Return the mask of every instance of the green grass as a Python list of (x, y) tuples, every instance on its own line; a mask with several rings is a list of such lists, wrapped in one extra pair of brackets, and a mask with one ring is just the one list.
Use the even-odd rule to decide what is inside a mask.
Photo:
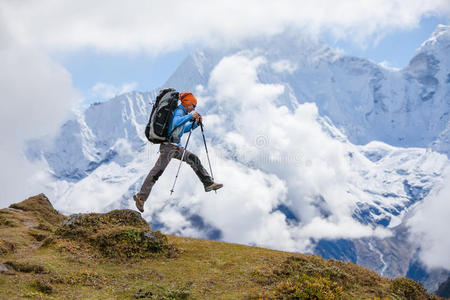
[[(7, 208), (0, 211), (0, 260), (9, 270), (0, 274), (0, 299), (135, 299), (140, 296), (144, 299), (431, 299), (422, 286), (409, 279), (386, 279), (367, 269), (348, 263), (323, 259), (317, 256), (291, 253), (228, 243), (164, 235), (151, 230), (137, 213), (127, 210), (114, 211), (107, 214), (94, 214), (79, 216), (73, 219), (58, 215), (49, 206), (44, 195), (38, 195), (14, 206), (13, 210)], [(151, 232), (150, 239), (142, 235), (146, 232)], [(46, 213), (50, 213), (52, 217), (46, 218)]]

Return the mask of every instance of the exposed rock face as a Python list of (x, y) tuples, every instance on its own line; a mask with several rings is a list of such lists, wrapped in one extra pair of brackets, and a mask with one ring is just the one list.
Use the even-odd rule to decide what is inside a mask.
[(438, 290), (437, 290), (436, 294), (442, 297), (449, 298), (450, 296), (450, 277), (448, 277), (447, 280), (440, 285)]

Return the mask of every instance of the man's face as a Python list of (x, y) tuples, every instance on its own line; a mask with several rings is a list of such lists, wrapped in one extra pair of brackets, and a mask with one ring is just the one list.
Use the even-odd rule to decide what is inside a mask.
[(195, 111), (195, 106), (192, 104), (188, 104), (190, 105), (186, 106), (186, 110), (188, 114), (189, 113), (193, 111), (194, 109)]

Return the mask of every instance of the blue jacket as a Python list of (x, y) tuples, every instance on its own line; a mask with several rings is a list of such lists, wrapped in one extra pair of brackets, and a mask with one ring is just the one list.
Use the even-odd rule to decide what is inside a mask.
[(194, 119), (191, 114), (188, 114), (184, 106), (183, 105), (179, 105), (174, 111), (173, 115), (170, 122), (169, 131), (169, 135), (171, 135), (175, 128), (180, 127), (178, 126), (183, 126), (183, 129), (179, 132), (178, 136), (174, 136), (174, 138), (178, 138), (179, 140), (180, 141), (176, 144), (181, 147), (181, 138), (183, 134), (190, 131), (192, 126), (192, 129), (196, 129), (198, 126), (198, 124), (194, 122), (189, 122)]

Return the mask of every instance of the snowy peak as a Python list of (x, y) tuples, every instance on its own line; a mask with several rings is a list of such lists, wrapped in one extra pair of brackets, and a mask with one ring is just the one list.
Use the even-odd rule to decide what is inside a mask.
[[(439, 24), (435, 30), (432, 34), (430, 38), (423, 42), (419, 50), (419, 51), (430, 50), (434, 50), (437, 48), (449, 49), (450, 45), (450, 25), (445, 25)], [(448, 51), (447, 54), (448, 56)]]
[(450, 95), (450, 26), (444, 25), (439, 25), (435, 30), (429, 39), (425, 41), (417, 51), (415, 56), (411, 60), (409, 64), (401, 73), (404, 75), (406, 92), (404, 97), (409, 110), (416, 110), (414, 121), (417, 120), (427, 118), (426, 127), (421, 126), (420, 132), (426, 133), (429, 137), (425, 139), (426, 143), (417, 144), (417, 146), (426, 146), (448, 155), (450, 155), (450, 147), (448, 143), (450, 139), (450, 118), (449, 120), (450, 109), (449, 103)]
[(304, 67), (314, 66), (323, 61), (334, 61), (341, 57), (340, 52), (333, 50), (320, 41), (309, 38), (302, 34), (298, 33), (290, 32), (269, 37), (260, 37), (247, 40), (234, 45), (230, 45), (221, 47), (212, 47), (198, 50), (190, 54), (163, 86), (164, 87), (174, 87), (181, 90), (195, 90), (197, 85), (207, 85), (211, 71), (224, 57), (240, 54), (255, 57), (260, 56), (265, 58), (268, 62), (267, 66), (268, 72), (260, 77), (262, 81), (271, 80), (276, 78), (265, 78), (275, 72), (277, 78), (295, 74)]
[(395, 146), (406, 147), (431, 147), (448, 154), (449, 149), (442, 145), (441, 139), (447, 139), (448, 105), (445, 100), (450, 96), (447, 87), (450, 80), (450, 64), (445, 49), (450, 44), (445, 41), (449, 31), (447, 26), (441, 26), (436, 31), (427, 46), (417, 53), (408, 67), (401, 71), (388, 70), (368, 60), (343, 54), (318, 41), (306, 38), (300, 34), (282, 34), (266, 38), (252, 39), (234, 47), (216, 49), (212, 48), (197, 51), (188, 57), (163, 87), (174, 87), (181, 90), (190, 90), (196, 92), (208, 86), (212, 70), (226, 57), (241, 56), (261, 59), (257, 78), (263, 83), (283, 86), (285, 93), (280, 99), (279, 103), (293, 109), (292, 102), (298, 103), (315, 102), (321, 115), (329, 117), (334, 124), (347, 135), (350, 141), (355, 144), (365, 144), (373, 140), (379, 140)]
[(155, 92), (144, 93), (133, 92), (120, 95), (106, 102), (93, 104), (82, 113), (77, 114), (76, 118), (65, 123), (53, 143), (41, 143), (31, 140), (26, 151), (28, 158), (32, 160), (44, 157), (50, 168), (51, 172), (55, 177), (66, 180), (76, 182), (86, 177), (102, 164), (106, 164), (114, 160), (117, 164), (124, 165), (132, 160), (131, 152), (138, 151), (144, 147), (144, 125), (147, 121), (151, 102), (155, 96)]
[[(422, 83), (435, 85), (437, 84), (436, 80), (442, 79), (444, 83), (449, 83), (450, 61), (450, 26), (444, 25), (439, 25), (432, 34), (430, 38), (423, 42), (420, 48), (416, 51), (416, 55), (411, 59), (410, 63), (406, 69), (406, 71), (416, 77), (429, 77)], [(433, 79), (430, 77), (438, 77)]]

